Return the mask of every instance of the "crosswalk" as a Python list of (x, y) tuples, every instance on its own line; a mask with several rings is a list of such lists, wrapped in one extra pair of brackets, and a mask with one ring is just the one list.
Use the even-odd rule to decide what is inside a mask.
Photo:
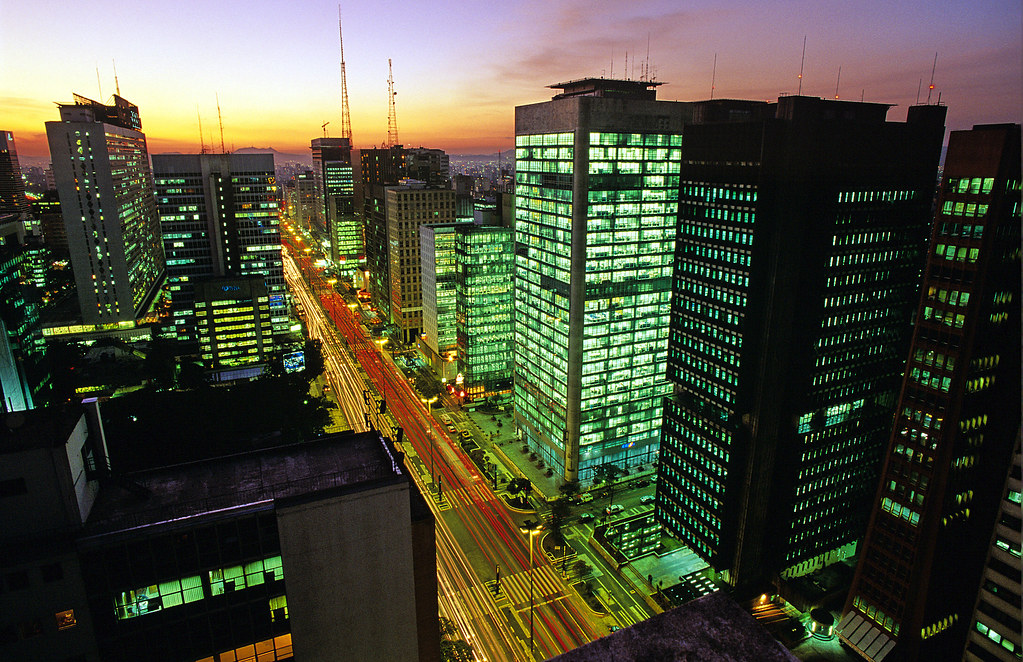
[[(496, 603), (506, 600), (517, 609), (528, 608), (530, 601), (530, 580), (528, 571), (523, 571), (512, 575), (501, 577), (499, 590), (494, 580), (485, 583)], [(533, 604), (539, 604), (563, 597), (563, 585), (556, 570), (548, 566), (540, 566), (533, 569)]]
[(475, 502), (482, 503), (494, 500), (495, 498), (493, 492), (481, 483), (472, 483), (457, 489), (445, 489), (444, 494), (449, 500), (453, 501), (455, 505), (469, 505)]

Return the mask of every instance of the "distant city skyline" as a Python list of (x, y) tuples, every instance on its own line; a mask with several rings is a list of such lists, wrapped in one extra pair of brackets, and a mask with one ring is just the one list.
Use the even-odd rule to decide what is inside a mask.
[[(388, 1), (341, 6), (354, 146), (363, 148), (381, 145), (387, 138), (387, 58), (393, 59), (399, 141), (406, 145), (436, 147), (453, 154), (485, 154), (513, 148), (515, 106), (550, 99), (546, 85), (591, 76), (639, 78), (648, 75), (666, 83), (657, 96), (666, 100), (699, 100), (714, 98), (774, 99), (780, 94), (795, 94), (852, 99), (896, 104), (888, 119), (904, 120), (906, 107), (930, 97), (949, 105), (948, 130), (966, 129), (978, 123), (1020, 122), (1023, 102), (1019, 3), (1002, 0), (977, 5), (947, 1), (890, 3), (696, 1), (683, 8), (666, 0), (627, 3), (525, 0), (476, 5), (457, 0), (442, 0), (425, 7)], [(44, 122), (58, 119), (54, 101), (70, 101), (72, 91), (106, 103), (115, 89), (114, 62), (121, 95), (140, 106), (151, 153), (200, 151), (198, 115), (202, 117), (203, 142), (220, 150), (219, 104), (226, 150), (252, 146), (305, 155), (313, 137), (341, 135), (337, 2), (317, 0), (294, 6), (255, 2), (147, 4), (130, 13), (122, 3), (105, 0), (78, 6), (57, 2), (18, 3), (5, 0), (1, 27), (10, 38), (0, 43), (0, 100), (6, 129), (14, 132), (22, 158), (47, 156)], [(927, 90), (936, 53), (935, 90)]]

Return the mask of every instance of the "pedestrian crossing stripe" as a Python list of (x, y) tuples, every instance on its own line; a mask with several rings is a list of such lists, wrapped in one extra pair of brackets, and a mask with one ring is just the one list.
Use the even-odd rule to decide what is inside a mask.
[[(564, 589), (557, 572), (548, 566), (540, 566), (533, 569), (533, 604), (539, 604), (551, 598), (562, 596)], [(501, 593), (497, 596), (505, 595), (511, 604), (517, 608), (528, 607), (530, 600), (530, 580), (528, 571), (524, 571), (508, 576), (502, 576), (500, 584)], [(488, 586), (493, 596), (493, 582), (488, 582)]]
[(468, 486), (456, 489), (446, 489), (444, 493), (446, 497), (448, 497), (460, 504), (470, 505), (475, 502), (480, 503), (484, 503), (497, 500), (494, 494), (485, 486), (479, 483), (473, 483)]

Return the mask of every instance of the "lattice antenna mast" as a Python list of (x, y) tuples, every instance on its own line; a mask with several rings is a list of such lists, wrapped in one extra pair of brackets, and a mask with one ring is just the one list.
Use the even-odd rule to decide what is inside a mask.
[(223, 126), (222, 118), (221, 113), (219, 102), (219, 94), (216, 95), (218, 118), (220, 132), (221, 152), (222, 154), (226, 153), (224, 141)]
[(201, 122), (201, 116), (199, 112), (198, 103), (196, 107), (197, 113), (198, 126), (200, 138), (201, 154), (206, 154), (206, 148), (204, 140)]
[(396, 118), (395, 101), (396, 92), (394, 90), (394, 83), (393, 79), (391, 59), (389, 57), (388, 62), (389, 71), (388, 82), (389, 110), (388, 115), (388, 132), (387, 143), (388, 147), (393, 147), (398, 145), (398, 134)]
[(342, 122), (341, 131), (341, 137), (348, 139), (350, 146), (352, 142), (352, 133), (346, 77), (345, 64), (343, 48), (343, 36), (341, 26), (341, 8), (339, 3), (338, 8), (339, 40), (340, 50), (341, 99), (341, 118)]

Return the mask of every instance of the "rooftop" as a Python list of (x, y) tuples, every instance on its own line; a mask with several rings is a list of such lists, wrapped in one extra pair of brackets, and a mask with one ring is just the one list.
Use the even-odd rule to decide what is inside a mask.
[(618, 631), (554, 658), (549, 662), (603, 662), (607, 660), (618, 662), (635, 662), (653, 660), (668, 662), (691, 660), (722, 662), (746, 662), (753, 660), (760, 662), (796, 662), (797, 658), (776, 641), (755, 619), (728, 596), (719, 591)]
[(117, 480), (118, 484), (104, 485), (86, 524), (84, 534), (88, 536), (147, 526), (229, 510), (270, 504), (275, 500), (303, 497), (328, 491), (338, 493), (356, 491), (405, 480), (400, 458), (376, 432), (355, 433), (346, 432), (327, 436), (311, 441), (128, 474)]
[(62, 446), (67, 442), (69, 437), (83, 415), (81, 408), (68, 408), (50, 407), (5, 413), (3, 422), (0, 426), (0, 453), (14, 453), (36, 448), (46, 448)]

